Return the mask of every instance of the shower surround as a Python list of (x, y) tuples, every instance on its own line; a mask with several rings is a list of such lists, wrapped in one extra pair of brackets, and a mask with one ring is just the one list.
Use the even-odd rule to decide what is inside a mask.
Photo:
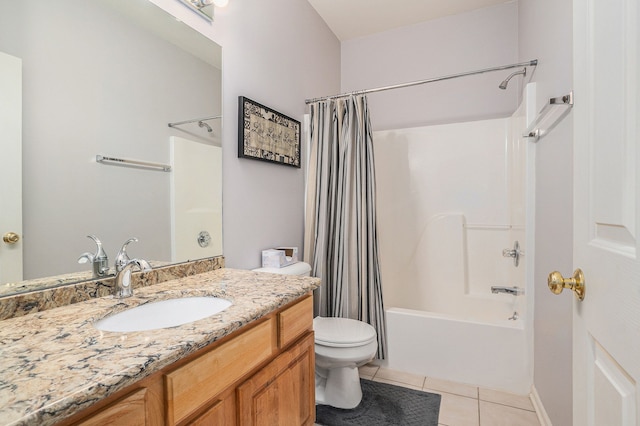
[[(533, 86), (527, 88), (527, 100), (512, 117), (488, 120), (374, 132), (377, 177), (378, 219), (384, 300), (387, 311), (389, 357), (382, 364), (397, 370), (523, 394), (529, 393), (532, 380), (531, 302), (527, 296), (533, 253), (528, 251), (533, 238), (531, 217), (524, 214), (533, 199), (527, 185), (532, 185), (533, 146), (521, 135), (534, 107)], [(517, 240), (523, 255), (517, 268), (513, 257), (504, 257), (503, 250), (512, 250)], [(524, 294), (518, 295), (491, 292), (491, 286), (524, 288)]]

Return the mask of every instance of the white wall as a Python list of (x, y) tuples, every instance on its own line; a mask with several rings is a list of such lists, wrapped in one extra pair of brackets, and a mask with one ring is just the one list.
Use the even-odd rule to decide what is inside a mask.
[[(572, 300), (567, 297), (559, 297), (552, 294), (546, 286), (547, 275), (554, 270), (559, 270), (566, 276), (572, 273), (572, 116), (571, 114), (547, 136), (536, 144), (536, 248), (534, 328), (534, 384), (553, 425), (572, 425), (572, 333)], [(520, 0), (519, 11), (519, 45), (520, 59), (538, 58), (540, 62), (533, 76), (538, 88), (538, 109), (550, 98), (567, 94), (572, 89), (572, 9), (571, 0)]]
[(260, 266), (260, 250), (280, 245), (303, 247), (304, 174), (302, 169), (237, 158), (237, 96), (245, 96), (301, 121), (305, 112), (304, 99), (337, 92), (339, 88), (340, 58), (340, 43), (308, 2), (297, 0), (231, 0), (226, 8), (217, 10), (214, 24), (210, 25), (174, 0), (152, 0), (157, 4), (168, 10), (221, 45), (223, 49), (223, 108), (224, 112), (223, 147), (223, 209), (224, 251), (227, 267), (252, 268)]
[[(342, 91), (358, 90), (438, 77), (518, 62), (517, 2), (509, 2), (504, 4), (426, 22), (344, 42), (342, 46)], [(485, 119), (510, 116), (517, 107), (517, 94), (522, 87), (522, 77), (513, 78), (507, 90), (498, 89), (499, 82), (515, 70), (506, 70), (407, 88), (371, 94), (369, 100), (374, 130), (413, 127), (432, 124)]]

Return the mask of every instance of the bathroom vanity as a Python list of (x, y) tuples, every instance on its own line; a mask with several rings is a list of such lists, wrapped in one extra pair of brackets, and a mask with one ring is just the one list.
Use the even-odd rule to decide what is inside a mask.
[[(0, 418), (4, 424), (29, 424), (96, 425), (109, 424), (172, 425), (237, 424), (241, 425), (291, 423), (304, 425), (315, 423), (314, 382), (314, 343), (312, 327), (312, 291), (320, 284), (316, 278), (295, 277), (227, 269), (219, 269), (138, 289), (131, 298), (120, 301), (108, 296), (2, 321), (0, 340), (2, 344), (0, 396)], [(92, 325), (97, 319), (142, 303), (182, 296), (217, 296), (231, 300), (233, 304), (221, 313), (181, 326), (164, 329), (123, 333), (101, 332)]]

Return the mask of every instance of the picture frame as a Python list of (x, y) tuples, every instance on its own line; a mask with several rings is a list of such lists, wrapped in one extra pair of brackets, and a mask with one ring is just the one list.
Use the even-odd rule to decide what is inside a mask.
[(300, 122), (246, 97), (239, 95), (238, 102), (239, 107), (238, 118), (238, 157), (253, 159), (300, 168), (301, 146), (301, 127)]

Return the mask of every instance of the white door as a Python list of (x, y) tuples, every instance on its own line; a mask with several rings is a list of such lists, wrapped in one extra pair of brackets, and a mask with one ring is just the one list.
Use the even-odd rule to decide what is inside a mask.
[(21, 152), (22, 140), (22, 62), (19, 58), (0, 52), (0, 239), (0, 283), (22, 281), (22, 156)]
[(640, 183), (638, 170), (640, 150), (640, 70), (638, 66), (640, 39), (638, 0), (574, 0), (574, 18), (574, 267), (583, 269), (586, 285), (584, 302), (573, 300), (574, 426), (640, 425), (640, 247), (638, 233), (640, 229)]

